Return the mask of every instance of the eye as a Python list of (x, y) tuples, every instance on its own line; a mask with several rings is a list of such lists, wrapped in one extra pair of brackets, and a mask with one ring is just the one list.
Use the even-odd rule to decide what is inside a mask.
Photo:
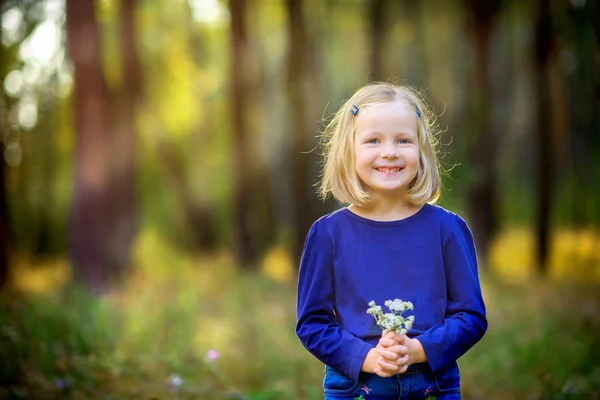
[(371, 144), (375, 144), (379, 143), (379, 140), (375, 138), (371, 138), (366, 141), (366, 143)]
[(399, 138), (398, 143), (403, 144), (409, 144), (412, 142), (408, 139), (403, 138), (405, 139), (400, 139)]

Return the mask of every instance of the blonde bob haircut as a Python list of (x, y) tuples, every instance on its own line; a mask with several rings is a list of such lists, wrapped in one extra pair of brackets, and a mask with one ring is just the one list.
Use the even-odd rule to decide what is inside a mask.
[[(365, 109), (381, 104), (401, 101), (413, 109), (417, 115), (417, 129), (419, 149), (419, 167), (416, 177), (411, 183), (408, 193), (409, 199), (414, 205), (422, 205), (426, 203), (435, 203), (440, 195), (440, 180), (439, 163), (437, 155), (437, 135), (435, 123), (435, 115), (423, 96), (413, 88), (381, 82), (375, 82), (362, 87), (349, 99), (344, 103), (326, 126), (321, 139), (324, 155), (319, 192), (321, 198), (326, 199), (331, 193), (339, 202), (364, 206), (370, 201), (370, 194), (358, 175), (355, 165), (354, 140), (357, 119)], [(353, 113), (354, 106), (358, 107), (358, 112)]]

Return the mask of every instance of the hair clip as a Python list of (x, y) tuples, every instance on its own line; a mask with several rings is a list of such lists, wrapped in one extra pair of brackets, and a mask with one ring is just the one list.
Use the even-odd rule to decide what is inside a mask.
[(355, 116), (356, 116), (359, 110), (359, 108), (355, 105), (353, 103), (351, 110), (352, 115)]
[(419, 108), (417, 104), (415, 103), (417, 102), (412, 101), (410, 102), (414, 105), (416, 113), (418, 118), (421, 118), (421, 113)]

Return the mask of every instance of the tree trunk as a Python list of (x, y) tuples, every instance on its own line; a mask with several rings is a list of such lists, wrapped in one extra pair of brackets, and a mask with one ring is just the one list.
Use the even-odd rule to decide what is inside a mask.
[(537, 248), (536, 255), (539, 275), (545, 275), (547, 271), (547, 265), (550, 224), (551, 188), (552, 165), (551, 160), (551, 144), (553, 140), (552, 107), (550, 80), (550, 62), (556, 50), (553, 35), (549, 0), (539, 0), (538, 5), (538, 18), (536, 28), (535, 57), (538, 110), (538, 129), (537, 133), (538, 151), (537, 192), (536, 239)]
[[(4, 142), (8, 136), (8, 128), (7, 119), (8, 111), (4, 93), (0, 93), (0, 292), (7, 286), (9, 275), (9, 256), (8, 252), (9, 234), (8, 205), (7, 207), (7, 192), (5, 152), (5, 147)], [(6, 72), (7, 59), (5, 46), (0, 47), (0, 71), (2, 79), (4, 79)], [(4, 8), (5, 0), (0, 0), (0, 17)], [(0, 39), (2, 39), (2, 32), (0, 29)]]
[(109, 139), (107, 133), (108, 110), (107, 93), (101, 70), (100, 43), (99, 27), (95, 19), (93, 0), (67, 0), (66, 5), (68, 51), (74, 66), (74, 107), (76, 136), (75, 159), (75, 177), (70, 226), (72, 260), (76, 278), (92, 291), (99, 292), (106, 289), (109, 275), (104, 256), (108, 238), (107, 227), (109, 192), (109, 181), (107, 164)]
[(474, 234), (480, 256), (485, 260), (491, 242), (497, 226), (497, 175), (495, 169), (496, 154), (495, 152), (497, 139), (491, 123), (491, 105), (493, 97), (493, 92), (490, 69), (490, 39), (494, 20), (500, 8), (500, 0), (487, 1), (467, 0), (466, 4), (468, 9), (476, 46), (475, 97), (473, 104), (471, 116), (474, 120), (475, 130), (474, 146), (471, 150), (470, 155), (472, 168), (476, 171), (476, 177), (470, 188), (468, 201), (471, 218), (470, 224)]
[[(4, 158), (4, 153), (5, 147), (2, 140), (0, 140), (0, 293), (5, 288), (8, 282), (9, 274), (9, 256), (8, 252), (9, 232), (8, 210), (6, 198), (7, 198), (6, 183), (6, 164)], [(5, 125), (3, 122), (0, 126), (3, 129), (0, 132), (0, 139), (4, 137), (4, 129)]]
[(234, 209), (235, 220), (234, 237), (235, 258), (238, 265), (243, 268), (251, 268), (254, 260), (253, 250), (251, 245), (250, 224), (250, 195), (249, 176), (250, 166), (247, 154), (247, 113), (248, 77), (245, 69), (248, 47), (247, 41), (246, 10), (246, 0), (229, 0), (231, 19), (230, 90), (233, 137), (233, 157), (232, 164), (234, 168), (234, 200), (235, 204)]
[(313, 213), (312, 206), (309, 196), (311, 195), (309, 155), (306, 153), (312, 149), (311, 139), (314, 131), (312, 125), (308, 123), (310, 112), (308, 96), (311, 91), (311, 69), (313, 53), (309, 42), (302, 0), (287, 0), (288, 34), (289, 47), (287, 65), (287, 91), (289, 106), (291, 136), (290, 157), (292, 168), (292, 200), (294, 205), (293, 222), (294, 237), (293, 254), (295, 261), (300, 260), (305, 238), (313, 221)]
[(385, 24), (385, 6), (386, 0), (371, 0), (369, 4), (370, 41), (370, 74), (369, 81), (379, 81), (383, 79), (383, 56), (382, 51), (384, 42)]
[(108, 166), (110, 183), (110, 213), (107, 244), (106, 261), (112, 270), (120, 274), (126, 269), (130, 262), (130, 252), (138, 224), (136, 201), (135, 147), (136, 143), (136, 114), (138, 102), (141, 96), (141, 73), (137, 45), (134, 20), (135, 0), (121, 0), (120, 26), (121, 34), (121, 61), (122, 81), (111, 102), (112, 128), (109, 133), (110, 143), (109, 155), (111, 160)]
[(214, 217), (214, 207), (210, 204), (198, 202), (194, 197), (187, 182), (186, 172), (178, 150), (175, 145), (167, 140), (159, 139), (159, 145), (160, 151), (156, 152), (159, 158), (160, 164), (164, 169), (169, 187), (177, 201), (177, 209), (182, 211), (177, 216), (181, 221), (183, 237), (190, 238), (183, 243), (195, 251), (199, 250), (208, 251), (214, 250), (218, 245), (217, 228)]
[[(33, 254), (37, 257), (41, 257), (55, 255), (61, 251), (54, 239), (55, 226), (52, 218), (52, 214), (56, 208), (56, 204), (54, 196), (54, 185), (56, 181), (57, 170), (53, 167), (56, 165), (56, 149), (55, 144), (57, 139), (56, 130), (56, 114), (52, 113), (45, 113), (43, 121), (43, 125), (39, 125), (40, 134), (36, 141), (39, 153), (37, 158), (42, 166), (41, 172), (40, 195), (44, 200), (44, 208), (40, 207), (36, 208), (37, 220), (34, 226), (35, 238), (33, 249)], [(52, 107), (53, 93), (46, 92), (41, 94), (39, 104), (40, 111)]]

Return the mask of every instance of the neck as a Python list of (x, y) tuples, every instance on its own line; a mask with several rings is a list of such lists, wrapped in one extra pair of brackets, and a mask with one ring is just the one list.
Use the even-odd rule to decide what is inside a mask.
[(416, 213), (422, 207), (409, 202), (406, 198), (400, 199), (397, 197), (392, 198), (373, 195), (370, 202), (364, 206), (359, 206), (353, 205), (349, 208), (358, 215), (371, 219), (381, 221), (392, 221), (406, 218)]

